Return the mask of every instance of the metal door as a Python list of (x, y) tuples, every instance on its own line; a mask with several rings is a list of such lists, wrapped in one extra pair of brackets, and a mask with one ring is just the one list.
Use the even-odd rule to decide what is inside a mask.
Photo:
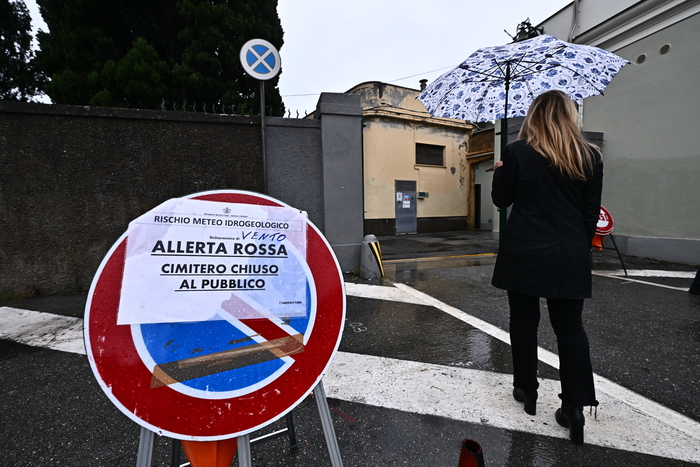
[(417, 198), (416, 185), (416, 181), (395, 180), (395, 202), (396, 224), (396, 233), (417, 233), (417, 217), (416, 202)]

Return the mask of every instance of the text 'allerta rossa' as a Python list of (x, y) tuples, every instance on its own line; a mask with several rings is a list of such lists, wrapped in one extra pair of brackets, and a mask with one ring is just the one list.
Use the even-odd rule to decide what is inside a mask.
[(214, 255), (247, 256), (287, 257), (288, 253), (284, 244), (279, 244), (224, 242), (179, 241), (167, 241), (157, 240), (151, 251), (151, 255)]

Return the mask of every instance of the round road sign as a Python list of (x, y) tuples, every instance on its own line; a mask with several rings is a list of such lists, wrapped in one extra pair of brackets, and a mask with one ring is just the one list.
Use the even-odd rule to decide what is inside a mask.
[(601, 205), (600, 210), (599, 219), (596, 226), (596, 233), (599, 235), (608, 235), (613, 231), (614, 223), (613, 219), (610, 213)]
[[(240, 210), (292, 208), (277, 200), (257, 193), (231, 190), (221, 190), (194, 194), (176, 201), (206, 202), (207, 209), (210, 222), (237, 222), (250, 228), (229, 231), (228, 236), (209, 236), (222, 241), (200, 250), (198, 255), (188, 254), (187, 243), (161, 240), (150, 243), (147, 256), (160, 263), (151, 271), (146, 268), (141, 272), (145, 283), (163, 281), (162, 275), (178, 284), (175, 296), (221, 297), (220, 315), (198, 321), (156, 322), (134, 318), (136, 324), (118, 324), (125, 310), (119, 304), (131, 303), (130, 288), (125, 286), (128, 276), (129, 249), (138, 248), (139, 241), (132, 226), (111, 248), (96, 273), (87, 300), (85, 318), (85, 337), (87, 354), (98, 383), (111, 401), (132, 420), (160, 435), (189, 440), (214, 440), (230, 438), (254, 431), (278, 419), (298, 405), (314, 388), (328, 369), (338, 347), (345, 315), (345, 296), (342, 274), (331, 247), (314, 225), (304, 218), (306, 252), (301, 256), (286, 255), (286, 260), (262, 258), (251, 239), (257, 236), (270, 238), (270, 232), (255, 231), (262, 224), (251, 221), (241, 222)], [(289, 271), (303, 277), (304, 298), (293, 303), (304, 304), (301, 314), (297, 304), (290, 318), (282, 312), (231, 316), (223, 312), (240, 306), (246, 290), (252, 291), (264, 282), (273, 283), (275, 274), (263, 275), (259, 268), (275, 273), (274, 265), (279, 265), (280, 276)], [(153, 303), (168, 304), (166, 294), (155, 292), (144, 299), (144, 315)], [(185, 216), (165, 217), (154, 209), (139, 219), (151, 216), (159, 222), (184, 222)], [(236, 240), (246, 258), (230, 253)], [(244, 299), (260, 310), (260, 296), (254, 300)], [(178, 230), (171, 224), (157, 232)], [(191, 251), (199, 252), (195, 241)], [(290, 242), (285, 251), (294, 249)]]
[(262, 39), (252, 39), (244, 44), (240, 52), (240, 59), (245, 71), (253, 77), (259, 80), (268, 80), (275, 77), (279, 72), (281, 68), (281, 63), (279, 54), (275, 47), (270, 43)]

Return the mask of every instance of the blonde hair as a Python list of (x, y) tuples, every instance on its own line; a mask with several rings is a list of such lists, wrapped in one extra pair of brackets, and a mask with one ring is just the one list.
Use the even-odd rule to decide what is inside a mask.
[(518, 138), (526, 140), (528, 144), (544, 156), (555, 167), (559, 169), (562, 174), (576, 180), (587, 180), (593, 173), (594, 159), (593, 155), (597, 148), (585, 139), (578, 125), (578, 112), (575, 104), (572, 99), (562, 91), (552, 90), (544, 93), (536, 97), (531, 104), (520, 131)]

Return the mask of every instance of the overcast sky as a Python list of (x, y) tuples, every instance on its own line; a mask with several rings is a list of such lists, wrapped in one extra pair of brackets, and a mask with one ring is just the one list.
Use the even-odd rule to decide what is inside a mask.
[[(320, 92), (343, 92), (365, 81), (380, 81), (417, 89), (421, 78), (431, 82), (445, 72), (457, 65), (478, 48), (512, 42), (503, 29), (514, 35), (518, 24), (528, 18), (535, 25), (562, 9), (571, 0), (282, 0), (278, 0), (278, 11), (284, 32), (284, 44), (280, 51), (282, 66), (279, 88), (286, 106), (294, 115), (314, 111)], [(34, 29), (47, 29), (40, 17), (35, 0), (24, 0), (32, 15)]]

